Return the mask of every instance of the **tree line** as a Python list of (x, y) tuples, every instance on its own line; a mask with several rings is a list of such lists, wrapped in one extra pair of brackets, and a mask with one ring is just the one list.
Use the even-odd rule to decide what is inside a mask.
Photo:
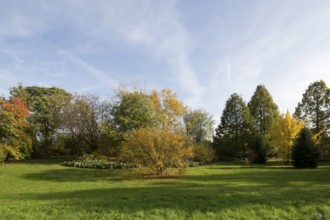
[(216, 133), (214, 139), (214, 146), (217, 152), (219, 159), (223, 160), (246, 159), (253, 163), (265, 163), (268, 157), (276, 157), (281, 159), (288, 164), (291, 159), (295, 159), (297, 152), (295, 147), (301, 134), (311, 139), (304, 142), (300, 140), (301, 144), (308, 144), (309, 151), (304, 152), (303, 156), (309, 157), (313, 155), (314, 160), (317, 161), (319, 157), (324, 160), (330, 160), (330, 91), (323, 80), (311, 83), (306, 90), (292, 115), (288, 111), (284, 114), (280, 114), (277, 106), (274, 102), (271, 95), (264, 85), (258, 85), (253, 95), (247, 104), (240, 95), (233, 93), (227, 101), (223, 111), (220, 124), (216, 129)]
[(181, 166), (184, 161), (191, 160), (203, 163), (212, 162), (216, 157), (220, 160), (247, 160), (251, 163), (265, 163), (268, 158), (273, 157), (280, 158), (288, 164), (294, 154), (293, 148), (300, 134), (303, 130), (315, 145), (314, 149), (319, 149), (321, 158), (325, 160), (330, 159), (330, 92), (324, 81), (316, 81), (307, 88), (294, 113), (287, 112), (281, 115), (269, 92), (264, 85), (259, 85), (247, 105), (242, 97), (234, 92), (227, 101), (221, 117), (220, 123), (214, 131), (214, 121), (209, 113), (201, 109), (194, 110), (185, 105), (170, 88), (159, 91), (146, 91), (139, 89), (118, 89), (113, 97), (105, 99), (89, 94), (72, 94), (62, 89), (54, 87), (50, 88), (18, 85), (9, 89), (10, 97), (0, 97), (0, 160), (32, 158), (64, 158), (77, 157), (87, 154), (102, 155), (108, 157), (120, 157), (124, 160), (133, 161), (153, 168), (157, 173), (161, 173), (167, 168), (173, 166)]

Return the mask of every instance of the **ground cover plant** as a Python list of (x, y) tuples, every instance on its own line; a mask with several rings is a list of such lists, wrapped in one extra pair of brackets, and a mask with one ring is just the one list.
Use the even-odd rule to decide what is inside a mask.
[(328, 219), (330, 215), (330, 165), (320, 164), (319, 169), (295, 169), (288, 166), (270, 164), (253, 166), (240, 163), (223, 163), (191, 168), (187, 168), (185, 176), (173, 178), (148, 178), (139, 174), (149, 172), (143, 168), (139, 168), (124, 170), (98, 169), (83, 169), (61, 166), (62, 161), (42, 161), (23, 162), (0, 165), (0, 207), (1, 219)]

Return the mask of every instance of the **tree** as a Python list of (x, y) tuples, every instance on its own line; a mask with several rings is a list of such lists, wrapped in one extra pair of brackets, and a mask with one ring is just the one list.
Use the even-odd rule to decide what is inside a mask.
[(18, 96), (23, 96), (23, 98), (27, 103), (31, 112), (30, 122), (33, 135), (33, 150), (34, 156), (40, 157), (47, 156), (53, 149), (56, 144), (55, 143), (60, 132), (62, 132), (63, 121), (61, 117), (66, 104), (70, 101), (72, 95), (64, 90), (54, 87), (48, 88), (32, 86), (23, 88), (19, 87), (11, 90), (13, 95)]
[(313, 134), (319, 137), (317, 141), (322, 153), (322, 158), (325, 159), (330, 157), (330, 146), (329, 142), (330, 128), (330, 89), (326, 85), (324, 81), (320, 80), (310, 84), (303, 95), (302, 100), (296, 108), (295, 112), (295, 116), (305, 121), (306, 126), (312, 130)]
[(262, 164), (266, 163), (267, 159), (267, 154), (266, 156), (267, 150), (267, 148), (266, 143), (264, 137), (260, 136), (257, 136), (253, 139), (254, 141), (250, 148), (248, 152), (248, 158), (250, 163), (253, 164)]
[(214, 145), (220, 159), (229, 160), (236, 158), (244, 158), (250, 142), (250, 138), (253, 131), (251, 123), (251, 117), (248, 109), (245, 103), (239, 94), (233, 93), (227, 101), (221, 119), (220, 123), (216, 130), (216, 134), (214, 138)]
[(184, 116), (184, 120), (186, 132), (188, 136), (192, 137), (192, 138), (196, 143), (200, 143), (203, 141), (207, 141), (212, 139), (214, 128), (214, 121), (210, 115), (206, 112), (203, 110), (191, 110)]
[(310, 84), (303, 95), (302, 101), (298, 103), (295, 112), (295, 116), (305, 121), (306, 125), (311, 128), (314, 133), (316, 133), (326, 127), (330, 120), (330, 91), (327, 87), (324, 81), (320, 80)]
[(65, 127), (66, 133), (70, 136), (67, 140), (72, 155), (81, 155), (85, 153), (99, 152), (102, 143), (101, 139), (102, 135), (101, 125), (103, 121), (103, 117), (105, 113), (105, 109), (104, 104), (100, 101), (98, 97), (94, 95), (75, 95), (72, 102), (67, 106), (64, 112), (65, 116)]
[(159, 175), (163, 174), (165, 170), (171, 167), (186, 167), (188, 158), (192, 157), (192, 149), (190, 145), (185, 136), (166, 130), (162, 130), (151, 128), (141, 128), (141, 129), (133, 131), (130, 138), (127, 141), (123, 142), (122, 149), (122, 156), (125, 160), (139, 164), (145, 166), (149, 168)]
[(110, 112), (112, 117), (112, 122), (118, 132), (125, 133), (130, 132), (137, 129), (147, 127), (153, 127), (156, 123), (156, 113), (150, 96), (142, 91), (137, 90), (133, 91), (119, 90), (116, 95), (112, 103)]
[(291, 149), (295, 139), (304, 125), (300, 120), (293, 117), (291, 115), (289, 111), (287, 111), (285, 115), (278, 117), (277, 122), (273, 124), (272, 131), (271, 129), (272, 142), (278, 149), (278, 157), (282, 159), (287, 164), (289, 164)]
[(266, 136), (269, 132), (272, 127), (274, 122), (275, 122), (278, 115), (279, 115), (277, 106), (273, 101), (272, 97), (264, 85), (258, 85), (254, 94), (251, 98), (250, 103), (249, 101), (248, 105), (252, 118), (252, 122), (253, 124), (256, 128), (260, 136)]
[(294, 143), (293, 148), (292, 146), (291, 159), (293, 160), (293, 164), (295, 168), (316, 168), (318, 165), (318, 161), (320, 157), (320, 152), (317, 146), (313, 141), (312, 139), (312, 135), (311, 131), (307, 128), (303, 128), (300, 132)]
[(30, 114), (24, 103), (18, 98), (15, 97), (8, 101), (0, 97), (0, 160), (7, 160), (11, 157), (15, 159), (22, 159), (30, 156), (31, 152), (31, 146), (32, 142), (29, 133), (29, 125), (28, 118)]
[(183, 103), (183, 102), (178, 99), (175, 93), (174, 93), (169, 89), (164, 89), (160, 91), (162, 92), (152, 91), (151, 96), (151, 97), (156, 114), (157, 119), (161, 127), (162, 128), (166, 130), (171, 130), (175, 131), (182, 130), (183, 128), (183, 118), (184, 116), (187, 112), (187, 108)]

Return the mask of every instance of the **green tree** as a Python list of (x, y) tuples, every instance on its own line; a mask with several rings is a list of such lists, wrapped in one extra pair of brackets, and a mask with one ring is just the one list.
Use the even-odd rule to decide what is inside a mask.
[(112, 102), (110, 111), (112, 118), (112, 122), (118, 132), (122, 133), (126, 133), (140, 128), (147, 127), (153, 127), (156, 123), (156, 114), (150, 95), (149, 95), (142, 91), (137, 90), (133, 91), (119, 90), (116, 95)]
[(35, 156), (40, 157), (46, 156), (51, 152), (54, 147), (56, 140), (58, 136), (59, 132), (62, 132), (63, 121), (61, 117), (63, 110), (68, 102), (69, 102), (72, 96), (71, 94), (62, 89), (54, 87), (48, 88), (32, 86), (33, 87), (25, 87), (25, 89), (29, 95), (29, 108), (32, 113), (30, 119), (31, 124), (33, 132), (33, 147)]
[(330, 156), (330, 144), (329, 140), (330, 128), (330, 89), (326, 85), (324, 81), (321, 80), (311, 83), (304, 93), (301, 101), (296, 108), (295, 112), (295, 116), (305, 121), (306, 126), (312, 130), (313, 134), (317, 136), (318, 138), (317, 142), (321, 150), (322, 158), (327, 160)]
[(268, 134), (277, 118), (279, 114), (277, 105), (274, 103), (272, 97), (264, 85), (258, 85), (248, 105), (252, 118), (252, 122), (253, 124), (256, 128), (260, 136), (265, 136)]
[(249, 110), (246, 105), (242, 98), (238, 94), (234, 93), (230, 97), (227, 101), (225, 107), (222, 114), (221, 121), (219, 125), (216, 130), (216, 134), (214, 138), (214, 145), (220, 159), (226, 160), (230, 160), (236, 158), (244, 158), (249, 145), (251, 136), (253, 132)]
[(307, 128), (303, 128), (296, 139), (294, 144), (292, 148), (291, 157), (292, 161), (293, 159), (293, 164), (295, 168), (315, 168), (318, 166), (318, 162), (320, 157), (320, 153), (318, 148), (316, 144), (314, 143), (312, 139), (312, 135), (311, 131)]
[(102, 147), (102, 129), (101, 127), (104, 120), (105, 110), (105, 106), (103, 102), (97, 96), (93, 95), (74, 95), (72, 102), (68, 105), (66, 107), (64, 111), (65, 125), (64, 123), (66, 132), (70, 137), (66, 139), (67, 143), (67, 148), (71, 149), (71, 154), (76, 155), (81, 155), (84, 153), (98, 153)]
[(184, 116), (184, 120), (186, 132), (188, 136), (192, 137), (192, 138), (196, 143), (200, 143), (203, 141), (209, 141), (212, 139), (214, 128), (214, 120), (213, 120), (211, 115), (209, 115), (206, 111), (202, 110), (191, 110)]

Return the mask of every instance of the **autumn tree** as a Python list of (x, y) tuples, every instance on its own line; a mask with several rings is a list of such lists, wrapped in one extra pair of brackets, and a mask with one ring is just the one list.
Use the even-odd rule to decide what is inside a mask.
[(324, 81), (320, 80), (310, 84), (303, 95), (302, 99), (296, 108), (295, 112), (295, 116), (304, 121), (307, 127), (311, 129), (314, 135), (318, 136), (318, 142), (321, 149), (322, 157), (324, 159), (330, 157), (330, 146), (329, 142), (330, 128), (330, 90), (326, 85)]
[(236, 158), (244, 158), (249, 144), (252, 133), (251, 117), (248, 108), (240, 95), (233, 93), (227, 101), (221, 117), (221, 121), (219, 125), (216, 130), (216, 134), (214, 138), (214, 145), (220, 159), (229, 160)]
[(152, 91), (151, 96), (153, 106), (156, 112), (157, 121), (159, 122), (161, 128), (167, 130), (177, 131), (181, 130), (182, 131), (184, 126), (183, 123), (183, 118), (184, 116), (187, 112), (187, 108), (183, 103), (182, 101), (178, 99), (175, 93), (174, 93), (169, 89), (164, 89), (160, 91), (162, 92)]
[(59, 118), (67, 102), (71, 98), (71, 94), (62, 89), (56, 88), (57, 87), (48, 88), (32, 86), (33, 87), (25, 87), (23, 88), (19, 86), (18, 88), (12, 88), (11, 93), (15, 96), (19, 96), (26, 101), (30, 111), (32, 112), (31, 116), (29, 120), (31, 125), (31, 129), (33, 133), (33, 154), (38, 157), (47, 156), (52, 150), (56, 144), (56, 142), (59, 132), (62, 132), (61, 128), (63, 121)]
[(278, 157), (282, 159), (286, 164), (289, 164), (289, 162), (291, 155), (290, 156), (293, 143), (300, 131), (304, 126), (304, 125), (300, 120), (293, 117), (291, 115), (289, 111), (287, 111), (286, 114), (278, 117), (271, 130), (272, 143), (277, 147)]
[(213, 136), (214, 126), (214, 120), (213, 120), (211, 115), (210, 115), (205, 111), (200, 109), (198, 110), (190, 110), (184, 117), (185, 128), (186, 130), (187, 135), (191, 137), (196, 143), (200, 143), (204, 141), (209, 141), (211, 140)]
[(30, 156), (31, 152), (31, 147), (32, 143), (31, 138), (29, 134), (29, 125), (28, 118), (30, 114), (24, 103), (19, 98), (13, 97), (7, 102), (4, 98), (0, 98), (0, 160), (6, 160), (10, 158), (18, 159), (22, 159)]
[(187, 161), (192, 155), (192, 150), (191, 146), (185, 136), (181, 134), (171, 132), (167, 130), (151, 128), (140, 128), (142, 129), (135, 130), (131, 133), (131, 137), (126, 141), (122, 143), (122, 158), (127, 161), (129, 161), (145, 166), (149, 168), (159, 175), (163, 174), (165, 170), (171, 167), (187, 167)]
[(302, 128), (300, 132), (295, 141), (293, 145), (291, 155), (291, 159), (293, 160), (293, 164), (295, 168), (315, 168), (318, 166), (318, 162), (320, 157), (320, 153), (319, 149), (312, 139), (312, 132), (307, 128)]

